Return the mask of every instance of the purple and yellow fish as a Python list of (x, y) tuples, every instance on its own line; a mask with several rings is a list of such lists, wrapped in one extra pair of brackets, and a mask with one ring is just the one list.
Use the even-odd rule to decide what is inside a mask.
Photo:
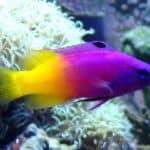
[(82, 102), (83, 101), (93, 101), (97, 100), (98, 102), (93, 108), (97, 107), (105, 102), (110, 99), (145, 87), (150, 85), (150, 65), (144, 62), (126, 54), (113, 50), (110, 46), (103, 42), (97, 41), (91, 42), (74, 46), (65, 48), (61, 50), (53, 52), (48, 50), (31, 51), (26, 57), (23, 62), (23, 65), (26, 69), (26, 71), (16, 71), (1, 69), (0, 72), (0, 102), (9, 102), (20, 97), (28, 95), (33, 95), (33, 97), (28, 99), (27, 102), (28, 103), (35, 108), (49, 107), (54, 105), (61, 104), (67, 101), (80, 98)]

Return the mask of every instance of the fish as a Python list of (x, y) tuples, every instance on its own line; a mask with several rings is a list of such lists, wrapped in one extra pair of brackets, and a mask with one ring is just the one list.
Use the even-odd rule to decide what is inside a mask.
[(32, 50), (27, 53), (21, 61), (20, 64), (24, 69), (23, 71), (16, 71), (8, 69), (2, 68), (0, 70), (0, 103), (8, 103), (20, 97), (27, 96), (29, 95), (29, 97), (26, 101), (27, 104), (36, 109), (40, 108), (51, 107), (57, 105), (63, 104), (69, 101), (76, 99), (83, 102), (93, 101), (97, 102), (90, 109), (94, 109), (100, 106), (109, 100), (115, 97), (121, 96), (125, 94), (133, 92), (139, 89), (142, 89), (150, 85), (150, 65), (134, 57), (120, 51), (114, 49), (106, 43), (101, 41), (92, 41), (89, 42), (64, 48), (55, 51), (45, 50)]

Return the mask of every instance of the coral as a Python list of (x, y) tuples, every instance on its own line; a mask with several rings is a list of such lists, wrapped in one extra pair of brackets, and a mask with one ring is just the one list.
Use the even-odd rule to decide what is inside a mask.
[(130, 16), (132, 15), (134, 19), (138, 22), (139, 22), (143, 24), (150, 25), (150, 14), (149, 16), (150, 8), (150, 2), (147, 0), (120, 0), (122, 1), (118, 0), (111, 0), (111, 4), (116, 10), (118, 12), (121, 14), (124, 14), (126, 16)]
[(144, 93), (145, 95), (144, 96), (146, 104), (148, 107), (149, 109), (150, 107), (150, 93), (149, 95), (150, 91), (150, 87), (149, 87), (145, 89), (144, 88)]
[(48, 3), (44, 0), (15, 0), (11, 1), (9, 0), (5, 0), (0, 2), (0, 21), (1, 19), (0, 28), (0, 58), (1, 64), (7, 67), (11, 67), (15, 68), (16, 66), (17, 59), (27, 51), (31, 49), (56, 49), (58, 48), (76, 44), (83, 42), (82, 37), (85, 35), (93, 32), (93, 30), (85, 31), (81, 22), (79, 21), (74, 22), (72, 17), (68, 16), (67, 13), (63, 13), (60, 8), (54, 2)]
[(32, 122), (36, 121), (35, 120), (34, 115), (33, 117), (34, 112), (23, 103), (21, 102), (23, 99), (22, 97), (21, 99), (17, 99), (17, 101), (12, 102), (7, 105), (1, 106), (0, 109), (0, 148), (11, 142), (13, 140), (26, 128), (26, 126)]
[[(72, 18), (67, 15), (68, 14), (62, 12), (60, 8), (54, 3), (47, 3), (43, 0), (5, 0), (0, 2), (0, 21), (1, 19), (0, 28), (0, 58), (1, 64), (7, 67), (17, 69), (19, 64), (17, 64), (18, 58), (22, 56), (25, 52), (31, 49), (56, 49), (58, 48), (76, 44), (83, 42), (82, 37), (87, 34), (92, 32), (93, 30), (85, 31), (81, 22), (74, 22)], [(56, 106), (54, 109), (53, 107), (51, 116), (56, 124), (47, 126), (45, 123), (45, 128), (48, 133), (51, 137), (56, 136), (56, 138), (49, 138), (44, 131), (39, 129), (34, 125), (27, 130), (23, 136), (23, 142), (20, 136), (21, 141), (19, 144), (14, 146), (18, 147), (21, 143), (21, 150), (28, 149), (46, 149), (51, 148), (68, 149), (72, 149), (76, 147), (81, 147), (86, 145), (91, 145), (97, 147), (97, 149), (102, 146), (105, 139), (108, 146), (111, 143), (118, 143), (115, 141), (119, 141), (118, 144), (123, 145), (127, 145), (126, 141), (132, 139), (132, 134), (129, 132), (132, 126), (126, 117), (124, 113), (124, 105), (112, 102), (109, 102), (103, 106), (89, 113), (87, 110), (87, 104), (68, 104), (61, 106)], [(32, 116), (32, 111), (27, 113), (25, 111), (19, 112), (13, 108), (11, 111), (12, 116), (6, 117), (4, 121), (2, 116), (2, 120), (10, 127), (11, 123), (15, 120), (14, 124), (17, 125), (13, 133), (20, 127), (19, 133), (23, 130), (26, 125), (31, 122)], [(61, 142), (67, 143), (68, 141), (73, 143), (73, 145), (67, 146), (59, 142), (58, 137), (60, 138)], [(32, 127), (33, 131), (28, 132)], [(46, 117), (47, 121), (49, 119), (47, 115)], [(56, 142), (55, 146), (52, 145)], [(6, 135), (8, 133), (2, 133)], [(30, 144), (33, 147), (29, 147)]]
[(81, 16), (103, 16), (104, 14), (105, 6), (104, 8), (105, 1), (103, 0), (92, 0), (94, 1), (86, 0), (81, 0), (83, 1), (79, 0), (56, 0), (56, 2), (62, 6), (70, 12), (74, 14), (74, 15)]
[(48, 132), (49, 136), (43, 130), (38, 128), (35, 124), (30, 124), (24, 132), (17, 137), (15, 141), (10, 143), (9, 147), (13, 150), (29, 150), (27, 149), (34, 150), (38, 150), (51, 149), (55, 150), (56, 149), (67, 150), (84, 149), (88, 149), (92, 150), (97, 149), (97, 150), (102, 149), (130, 149), (130, 146), (128, 142), (132, 139), (132, 134), (130, 133), (131, 125), (124, 114), (124, 110), (125, 106), (121, 103), (119, 104), (115, 102), (109, 102), (98, 109), (94, 110), (90, 113), (87, 111), (88, 107), (86, 103), (66, 104), (66, 107), (58, 106), (49, 112), (54, 114), (48, 117), (48, 109), (46, 113), (47, 114), (46, 119), (50, 121), (52, 116), (56, 123), (57, 124), (49, 124), (49, 128), (46, 123), (42, 125), (45, 126), (46, 131)]
[(140, 5), (141, 9), (143, 9), (142, 13), (141, 11), (141, 16), (140, 16), (143, 23), (149, 26), (150, 24), (150, 14), (149, 16), (150, 12), (150, 1), (147, 1), (147, 4), (143, 5), (144, 4)]
[(120, 0), (122, 1), (116, 0), (111, 0), (111, 4), (116, 10), (117, 11), (124, 14), (129, 14), (133, 13), (133, 11), (136, 7), (138, 3), (138, 0), (128, 0), (130, 1), (126, 0)]
[(138, 148), (138, 150), (149, 150), (150, 148), (150, 146), (148, 145), (139, 145)]
[[(126, 32), (129, 30), (133, 29), (138, 26), (141, 25), (149, 26), (150, 24), (150, 17), (149, 13), (150, 9), (150, 1), (148, 0), (110, 0), (109, 3), (107, 11), (107, 15), (105, 20), (106, 28), (105, 33), (106, 31), (106, 36), (107, 40), (114, 48), (118, 49), (122, 49), (122, 37), (124, 36), (124, 32)], [(111, 21), (111, 25), (110, 27), (110, 23)]]
[(39, 128), (34, 124), (30, 124), (27, 128), (24, 133), (23, 133), (9, 146), (11, 150), (47, 150), (45, 149), (54, 150), (73, 150), (77, 148), (76, 145), (68, 145), (60, 143), (60, 142), (57, 138), (49, 137), (48, 136), (45, 132), (45, 131)]
[(150, 35), (150, 28), (145, 26), (140, 26), (136, 27), (136, 28), (129, 31), (124, 34), (123, 41), (123, 46), (125, 50), (126, 51), (130, 53), (135, 55), (135, 56), (140, 58), (146, 61), (146, 60), (149, 61), (150, 59), (150, 37), (149, 39)]
[(143, 109), (142, 108), (141, 112), (139, 112), (137, 116), (137, 113), (136, 115), (132, 112), (128, 111), (130, 110), (126, 111), (126, 113), (128, 118), (132, 123), (134, 127), (133, 129), (132, 127), (132, 132), (137, 136), (135, 137), (139, 140), (138, 141), (139, 146), (144, 144), (145, 145), (150, 146), (150, 114), (149, 110)]
[[(48, 3), (44, 0), (12, 0), (14, 1), (6, 0), (0, 0), (0, 21), (1, 19), (0, 28), (0, 65), (10, 68), (17, 69), (21, 69), (18, 63), (18, 59), (23, 56), (24, 53), (31, 49), (55, 49), (84, 42), (81, 38), (85, 35), (93, 32), (93, 30), (89, 30), (87, 31), (83, 29), (83, 24), (79, 21), (75, 22), (73, 18), (66, 13), (62, 12), (61, 8), (54, 3), (55, 2)], [(14, 107), (9, 107), (5, 111), (3, 105), (0, 113), (0, 127), (4, 130), (0, 130), (0, 147), (4, 146), (4, 144), (7, 144), (15, 138), (29, 123), (34, 122), (33, 116), (33, 111), (25, 107), (23, 103)]]
[(114, 150), (131, 150), (131, 148), (130, 144), (126, 143), (128, 142), (125, 142), (123, 138), (119, 136), (109, 136), (107, 137), (101, 141), (100, 142), (97, 149), (99, 150), (99, 149)]
[[(14, 142), (9, 146), (8, 146), (10, 150), (20, 150), (20, 149), (22, 145), (25, 141), (25, 138), (23, 136), (19, 136), (15, 141), (16, 142)], [(8, 149), (8, 148), (7, 147), (7, 149)]]
[[(125, 33), (124, 32), (123, 39), (123, 47), (126, 52), (135, 56), (138, 58), (139, 58), (145, 61), (149, 62), (150, 58), (150, 28), (146, 26), (140, 26), (136, 27), (136, 28), (129, 31)], [(150, 88), (146, 88), (144, 91), (145, 100), (148, 107), (150, 107), (150, 95), (149, 97)]]
[(68, 104), (64, 106), (57, 106), (53, 108), (52, 107), (53, 114), (52, 118), (53, 117), (56, 121), (57, 122), (55, 126), (46, 126), (45, 128), (49, 135), (55, 135), (65, 141), (69, 141), (76, 142), (78, 143), (79, 147), (90, 142), (94, 147), (98, 146), (100, 141), (105, 139), (109, 137), (113, 138), (116, 136), (118, 136), (122, 138), (126, 141), (132, 139), (132, 135), (130, 132), (132, 126), (126, 117), (124, 113), (124, 106), (122, 103), (110, 102), (109, 102), (105, 104), (105, 105), (90, 112), (87, 111), (88, 107), (87, 104), (79, 103), (72, 104)]

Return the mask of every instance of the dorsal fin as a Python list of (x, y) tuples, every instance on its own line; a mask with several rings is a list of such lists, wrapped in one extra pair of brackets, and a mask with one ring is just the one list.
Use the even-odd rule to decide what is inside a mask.
[(57, 56), (59, 54), (56, 54), (56, 53), (49, 50), (31, 50), (25, 54), (26, 55), (22, 57), (19, 61), (20, 66), (24, 69), (26, 70), (30, 70), (41, 64), (46, 61), (52, 58), (53, 57)]
[(93, 41), (91, 42), (85, 43), (77, 45), (75, 45), (68, 47), (57, 50), (56, 49), (56, 53), (63, 55), (71, 54), (75, 54), (80, 52), (97, 51), (102, 50), (100, 51), (107, 50), (113, 50), (107, 43), (99, 41)]
[(26, 55), (22, 57), (21, 61), (19, 61), (20, 66), (24, 69), (26, 70), (30, 70), (37, 66), (38, 65), (49, 59), (50, 59), (54, 56), (58, 55), (64, 55), (75, 54), (83, 52), (86, 52), (97, 51), (102, 50), (100, 51), (107, 50), (113, 50), (107, 43), (99, 41), (94, 41), (90, 42), (77, 45), (69, 46), (71, 47), (67, 47), (60, 49), (54, 51), (56, 52), (54, 52), (51, 50), (31, 50), (25, 54)]

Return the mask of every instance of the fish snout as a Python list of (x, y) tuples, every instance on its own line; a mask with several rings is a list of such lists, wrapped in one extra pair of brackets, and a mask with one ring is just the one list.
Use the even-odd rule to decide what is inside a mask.
[(147, 69), (139, 69), (137, 70), (136, 70), (139, 80), (140, 78), (140, 83), (143, 87), (148, 86), (150, 86), (150, 68), (149, 70)]

